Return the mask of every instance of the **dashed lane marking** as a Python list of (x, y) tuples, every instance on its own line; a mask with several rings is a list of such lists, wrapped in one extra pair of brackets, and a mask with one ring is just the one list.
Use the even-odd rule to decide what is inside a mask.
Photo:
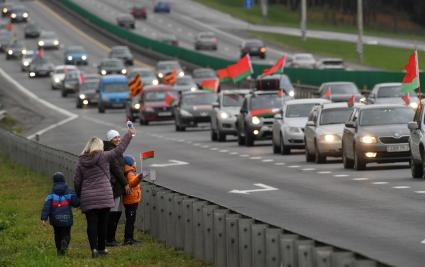
[(262, 158), (263, 157), (255, 156), (250, 158), (250, 159), (254, 160), (258, 160)]
[(297, 165), (292, 165), (288, 166), (288, 168), (298, 168), (301, 166)]
[(337, 174), (332, 176), (336, 177), (347, 177), (350, 175), (346, 174)]
[(395, 186), (391, 188), (395, 189), (408, 189), (412, 187), (409, 186)]
[(219, 149), (214, 147), (212, 148), (210, 148), (210, 150), (215, 151)]
[(225, 153), (229, 151), (225, 149), (224, 149), (222, 150), (221, 150), (218, 152)]
[(321, 174), (329, 174), (333, 172), (329, 171), (319, 171), (316, 173)]
[(314, 168), (304, 168), (300, 170), (304, 171), (313, 171), (317, 169)]
[(266, 159), (262, 160), (262, 162), (274, 162), (274, 160), (272, 159)]
[(374, 182), (371, 184), (378, 185), (388, 184), (388, 182)]
[(369, 178), (354, 178), (351, 180), (358, 181), (362, 181), (369, 180)]
[(247, 154), (242, 154), (238, 156), (245, 158), (251, 156)]
[(277, 162), (279, 163), (275, 163), (275, 165), (280, 166), (282, 166), (286, 164), (287, 163), (281, 162)]
[(425, 194), (425, 191), (415, 191), (415, 193), (420, 194)]
[(236, 155), (240, 153), (236, 152), (231, 152), (228, 154), (232, 155)]

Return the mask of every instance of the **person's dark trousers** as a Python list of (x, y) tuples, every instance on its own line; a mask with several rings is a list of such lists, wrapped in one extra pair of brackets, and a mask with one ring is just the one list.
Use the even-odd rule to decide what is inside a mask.
[(109, 213), (107, 231), (107, 239), (106, 239), (108, 243), (116, 242), (116, 232), (117, 228), (122, 212), (120, 211), (110, 211)]
[(91, 249), (91, 250), (95, 249), (99, 251), (105, 250), (105, 245), (107, 229), (107, 225), (109, 212), (109, 207), (104, 209), (94, 209), (90, 210), (85, 213), (87, 222), (87, 233)]
[(126, 220), (125, 225), (125, 229), (124, 240), (126, 241), (130, 240), (134, 240), (133, 236), (134, 230), (134, 226), (136, 218), (136, 214), (138, 206), (138, 203), (134, 203), (136, 204), (128, 204), (124, 205), (125, 209)]
[(70, 237), (71, 227), (72, 226), (64, 227), (53, 226), (54, 230), (54, 234), (55, 244), (57, 249), (58, 255), (64, 255), (65, 252), (69, 245), (71, 236)]

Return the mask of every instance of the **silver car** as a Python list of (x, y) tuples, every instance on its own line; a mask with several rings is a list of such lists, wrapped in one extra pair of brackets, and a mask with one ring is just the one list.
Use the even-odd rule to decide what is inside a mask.
[(73, 70), (77, 70), (77, 68), (73, 65), (59, 65), (54, 68), (50, 75), (51, 85), (52, 90), (59, 89), (62, 87), (63, 82), (65, 75), (66, 72), (69, 71)]
[(355, 98), (355, 102), (360, 102), (364, 103), (366, 101), (366, 97), (362, 96), (357, 86), (351, 82), (339, 81), (337, 82), (326, 82), (321, 84), (319, 88), (319, 93), (321, 98), (329, 99), (333, 102), (347, 102), (354, 94)]
[(292, 56), (292, 61), (291, 66), (295, 68), (314, 68), (316, 65), (316, 61), (313, 55), (309, 53), (297, 53)]
[(156, 70), (158, 78), (161, 79), (168, 73), (169, 73), (174, 69), (176, 69), (177, 74), (179, 77), (183, 77), (185, 74), (181, 66), (178, 61), (159, 61), (156, 66)]
[(421, 178), (424, 176), (425, 158), (425, 131), (424, 110), (425, 100), (422, 100), (420, 106), (417, 110), (412, 121), (408, 123), (408, 127), (410, 131), (410, 137), (409, 142), (411, 151), (410, 163), (411, 173), (413, 178)]
[(196, 83), (193, 79), (191, 75), (184, 75), (186, 76), (176, 78), (176, 83), (174, 84), (174, 88), (178, 91), (194, 91), (198, 90), (198, 87)]
[(38, 43), (37, 43), (39, 48), (52, 48), (59, 49), (60, 45), (60, 41), (59, 41), (58, 37), (55, 32), (47, 31), (42, 31), (39, 38)]
[(308, 116), (314, 106), (329, 103), (329, 100), (321, 99), (315, 99), (301, 99), (289, 100), (284, 103), (281, 114), (275, 115), (275, 119), (272, 128), (272, 137), (273, 151), (275, 154), (280, 153), (284, 155), (291, 153), (291, 149), (300, 148), (304, 148), (304, 129), (307, 122)]
[(345, 69), (345, 65), (343, 60), (339, 58), (321, 58), (323, 59), (319, 59), (316, 64), (316, 68), (321, 69)]
[[(402, 83), (379, 83), (374, 86), (367, 98), (366, 101), (367, 104), (406, 104), (402, 98), (404, 94), (402, 91)], [(409, 106), (414, 109), (418, 108), (419, 100), (416, 94), (410, 94), (410, 101)]]
[(218, 39), (217, 38), (213, 32), (201, 32), (196, 36), (195, 43), (195, 48), (196, 50), (207, 49), (217, 50), (218, 43)]
[(218, 95), (218, 102), (213, 105), (214, 110), (211, 115), (211, 141), (218, 141), (222, 142), (226, 140), (226, 135), (237, 135), (236, 123), (237, 119), (237, 115), (239, 112), (243, 101), (246, 95), (250, 93), (251, 89), (237, 89), (233, 90), (225, 90), (221, 91)]
[(130, 79), (134, 78), (137, 74), (139, 74), (141, 78), (141, 81), (145, 86), (150, 85), (157, 85), (160, 83), (159, 82), (156, 76), (154, 69), (150, 68), (133, 68), (129, 71), (128, 76), (129, 80)]
[(32, 62), (35, 55), (34, 51), (32, 50), (28, 50), (26, 54), (22, 56), (21, 61), (21, 69), (23, 72), (28, 71), (28, 69)]
[(378, 104), (374, 105), (368, 105), (356, 107), (350, 118), (345, 124), (342, 140), (343, 158), (344, 168), (353, 168), (357, 170), (362, 170), (366, 168), (366, 164), (371, 162), (382, 163), (401, 162), (410, 160), (410, 149), (409, 142), (410, 136), (408, 124), (414, 118), (414, 111), (410, 108), (404, 105), (392, 104)]
[(331, 103), (314, 107), (310, 113), (308, 119), (304, 132), (305, 136), (305, 153), (307, 162), (315, 161), (317, 163), (325, 163), (328, 156), (335, 157), (340, 157), (342, 154), (341, 140), (345, 123), (349, 118), (353, 111), (353, 107), (349, 107), (347, 103)]

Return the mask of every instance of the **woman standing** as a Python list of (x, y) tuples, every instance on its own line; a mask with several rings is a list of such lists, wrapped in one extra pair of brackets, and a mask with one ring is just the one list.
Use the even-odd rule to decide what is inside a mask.
[(87, 233), (92, 253), (92, 257), (96, 257), (100, 255), (105, 255), (109, 252), (105, 248), (105, 242), (107, 227), (108, 215), (110, 208), (114, 206), (114, 200), (110, 181), (109, 162), (118, 155), (123, 153), (126, 149), (131, 140), (132, 136), (136, 133), (134, 128), (129, 128), (127, 133), (117, 147), (109, 151), (104, 151), (103, 141), (99, 138), (95, 137), (91, 138), (87, 143), (79, 158), (74, 179), (74, 187), (77, 194), (80, 198), (80, 205), (82, 212), (86, 215), (87, 225)]

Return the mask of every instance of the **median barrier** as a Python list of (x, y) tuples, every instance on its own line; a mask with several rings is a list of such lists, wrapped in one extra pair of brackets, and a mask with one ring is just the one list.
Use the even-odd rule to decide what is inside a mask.
[(193, 251), (192, 256), (196, 259), (200, 260), (204, 260), (204, 231), (205, 225), (203, 221), (203, 207), (207, 205), (209, 203), (206, 201), (197, 201), (193, 203), (193, 227), (192, 231), (193, 243)]
[(239, 256), (238, 258), (239, 252), (238, 225), (238, 221), (241, 216), (242, 215), (236, 214), (226, 214), (225, 219), (226, 246), (226, 262), (227, 266), (239, 266), (238, 262), (239, 260)]

